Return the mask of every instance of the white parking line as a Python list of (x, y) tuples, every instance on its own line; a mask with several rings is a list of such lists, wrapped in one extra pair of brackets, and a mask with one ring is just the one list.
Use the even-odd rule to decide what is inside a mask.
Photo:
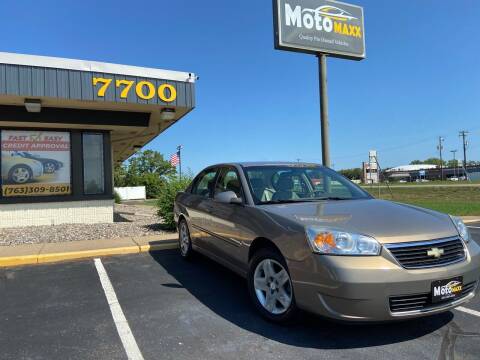
[(475, 316), (480, 317), (480, 312), (478, 311), (477, 311), (462, 307), (458, 307), (454, 309), (456, 310), (470, 314)]
[(130, 328), (119, 303), (113, 287), (110, 281), (107, 273), (100, 259), (94, 259), (95, 265), (106, 297), (120, 338), (129, 359), (136, 360), (143, 360), (143, 357)]

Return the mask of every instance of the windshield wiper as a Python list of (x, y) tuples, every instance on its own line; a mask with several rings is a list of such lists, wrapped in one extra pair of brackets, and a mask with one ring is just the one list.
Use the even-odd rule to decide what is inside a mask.
[(273, 200), (262, 202), (261, 201), (260, 205), (273, 204), (284, 204), (291, 203), (308, 202), (315, 201), (315, 199), (292, 199), (290, 200)]
[(336, 201), (345, 200), (351, 200), (351, 198), (338, 197), (332, 196), (331, 197), (327, 197), (317, 198), (314, 200), (332, 200)]

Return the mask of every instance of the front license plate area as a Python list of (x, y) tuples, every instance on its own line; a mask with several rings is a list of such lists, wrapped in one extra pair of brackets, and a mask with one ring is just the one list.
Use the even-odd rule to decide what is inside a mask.
[(459, 297), (462, 293), (463, 285), (463, 277), (458, 277), (450, 279), (444, 280), (440, 280), (432, 282), (431, 289), (432, 303), (436, 303), (446, 301), (450, 301), (454, 300)]

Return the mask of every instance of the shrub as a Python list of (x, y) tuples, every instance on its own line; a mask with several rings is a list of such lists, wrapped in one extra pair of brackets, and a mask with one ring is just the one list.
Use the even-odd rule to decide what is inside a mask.
[(114, 191), (114, 201), (116, 204), (120, 204), (121, 202), (121, 198), (117, 191)]
[(182, 177), (182, 179), (177, 178), (173, 178), (164, 183), (162, 188), (158, 197), (157, 206), (158, 210), (157, 212), (158, 216), (162, 218), (165, 228), (171, 230), (175, 229), (176, 224), (174, 218), (174, 201), (176, 196), (178, 192), (184, 191), (188, 186), (192, 179), (189, 177)]

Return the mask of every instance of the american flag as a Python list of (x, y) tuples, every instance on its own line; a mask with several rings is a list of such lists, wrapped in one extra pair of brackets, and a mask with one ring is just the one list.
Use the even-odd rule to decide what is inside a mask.
[(174, 167), (175, 167), (179, 164), (180, 160), (180, 156), (179, 152), (172, 154), (170, 158), (170, 164)]

